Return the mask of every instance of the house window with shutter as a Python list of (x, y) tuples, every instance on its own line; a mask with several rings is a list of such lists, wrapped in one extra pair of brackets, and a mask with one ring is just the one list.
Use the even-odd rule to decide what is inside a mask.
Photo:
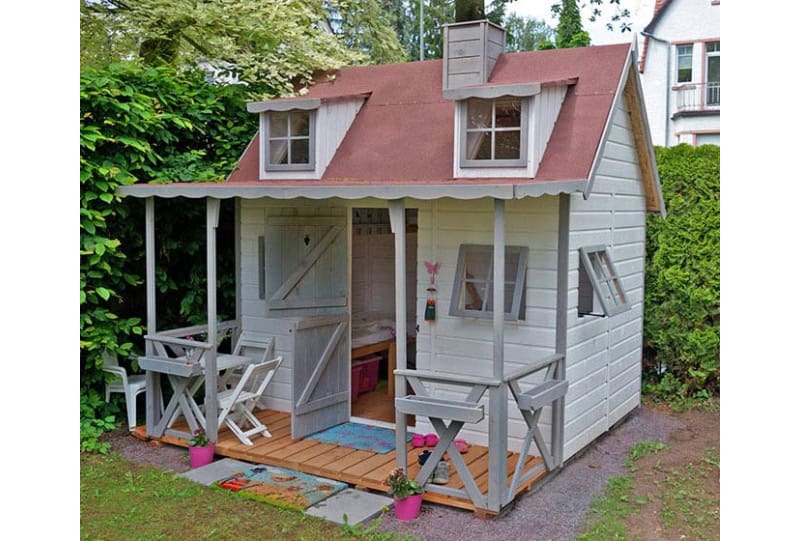
[[(589, 315), (602, 316), (611, 316), (628, 310), (630, 306), (618, 274), (606, 246), (596, 246), (579, 248), (578, 317)], [(598, 308), (595, 300), (599, 301)]]
[(289, 111), (271, 111), (265, 114), (264, 139), (265, 153), (264, 170), (269, 171), (298, 170), (313, 170), (315, 166), (315, 121), (316, 111), (296, 110)]
[[(485, 318), (492, 318), (493, 310), (493, 290), (494, 286), (493, 273), (493, 245), (475, 245), (463, 244), (460, 248), (449, 313), (453, 316)], [(506, 320), (524, 320), (525, 300), (525, 277), (529, 248), (520, 246), (506, 246), (505, 250), (504, 311)]]

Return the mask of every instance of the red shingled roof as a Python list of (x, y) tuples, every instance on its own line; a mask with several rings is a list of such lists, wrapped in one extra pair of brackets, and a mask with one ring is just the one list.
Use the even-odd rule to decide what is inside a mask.
[[(504, 54), (497, 61), (488, 84), (572, 82), (577, 77), (577, 83), (570, 86), (535, 179), (513, 178), (453, 179), (454, 102), (442, 97), (442, 60), (346, 68), (339, 70), (333, 81), (323, 81), (311, 86), (305, 98), (328, 98), (367, 93), (371, 94), (356, 117), (321, 180), (312, 181), (314, 185), (442, 183), (521, 183), (545, 181), (587, 179), (630, 48), (628, 44)], [(259, 139), (257, 135), (228, 180), (229, 184), (265, 183), (259, 180)], [(308, 180), (269, 180), (271, 186), (309, 184)]]

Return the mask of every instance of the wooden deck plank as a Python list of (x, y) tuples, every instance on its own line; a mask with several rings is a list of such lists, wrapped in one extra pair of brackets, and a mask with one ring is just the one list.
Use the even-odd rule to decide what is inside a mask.
[[(388, 488), (384, 483), (390, 472), (396, 468), (396, 451), (382, 454), (304, 439), (291, 440), (291, 418), (289, 413), (266, 410), (256, 412), (257, 417), (265, 423), (272, 434), (272, 438), (255, 437), (253, 446), (243, 445), (225, 426), (220, 432), (216, 454), (257, 463), (267, 464), (347, 482), (358, 486), (386, 492)], [(488, 447), (473, 444), (468, 452), (461, 455), (481, 491), (485, 493), (488, 482)], [(458, 498), (426, 491), (424, 501), (470, 510), (487, 515), (492, 515), (476, 508), (468, 498)], [(413, 477), (419, 472), (418, 455), (425, 449), (408, 447), (409, 476)], [(462, 489), (464, 484), (455, 470), (449, 457), (445, 454), (445, 458), (451, 465), (450, 481), (444, 486), (455, 489)], [(546, 475), (548, 471), (544, 470), (516, 489), (517, 494), (527, 491)], [(509, 452), (507, 457), (508, 483), (512, 478), (518, 454)], [(539, 456), (528, 456), (523, 471), (528, 472), (543, 462)], [(165, 436), (159, 441), (186, 447), (189, 441), (179, 437)], [(136, 437), (147, 438), (145, 427), (136, 427)]]

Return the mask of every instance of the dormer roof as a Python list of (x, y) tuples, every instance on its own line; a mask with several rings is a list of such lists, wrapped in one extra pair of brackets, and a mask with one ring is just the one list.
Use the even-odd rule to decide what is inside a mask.
[[(303, 99), (369, 95), (320, 180), (314, 182), (340, 185), (346, 183), (389, 184), (467, 182), (471, 179), (453, 179), (454, 103), (444, 98), (442, 92), (442, 60), (344, 68), (331, 80), (322, 78), (309, 88)], [(483, 182), (540, 182), (562, 180), (586, 180), (599, 144), (630, 49), (628, 44), (504, 54), (497, 61), (487, 86), (520, 83), (537, 83), (543, 86), (573, 83), (567, 93), (535, 179), (504, 179), (500, 170), (497, 178), (472, 180)], [(228, 179), (229, 183), (268, 182), (259, 180), (258, 134)], [(270, 185), (297, 184), (299, 180), (269, 180)]]

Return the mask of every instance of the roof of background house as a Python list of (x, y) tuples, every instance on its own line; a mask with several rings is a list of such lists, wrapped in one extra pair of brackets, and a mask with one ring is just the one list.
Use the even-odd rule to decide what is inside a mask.
[(488, 85), (519, 83), (571, 84), (535, 178), (502, 178), (502, 169), (498, 169), (498, 178), (453, 179), (454, 102), (442, 97), (442, 60), (344, 68), (338, 71), (333, 81), (324, 79), (311, 86), (303, 98), (327, 99), (358, 95), (369, 95), (320, 180), (259, 180), (259, 139), (257, 134), (226, 183), (230, 185), (294, 186), (298, 185), (333, 186), (371, 184), (518, 184), (560, 180), (586, 180), (597, 152), (630, 49), (630, 44), (501, 54), (493, 70)]
[[(654, 17), (641, 33), (651, 34), (657, 25), (662, 15), (667, 10), (665, 9), (673, 0), (656, 0), (654, 8)], [(641, 57), (639, 63), (639, 72), (643, 73), (645, 68), (646, 58), (649, 46), (650, 37), (646, 35), (643, 43)]]

